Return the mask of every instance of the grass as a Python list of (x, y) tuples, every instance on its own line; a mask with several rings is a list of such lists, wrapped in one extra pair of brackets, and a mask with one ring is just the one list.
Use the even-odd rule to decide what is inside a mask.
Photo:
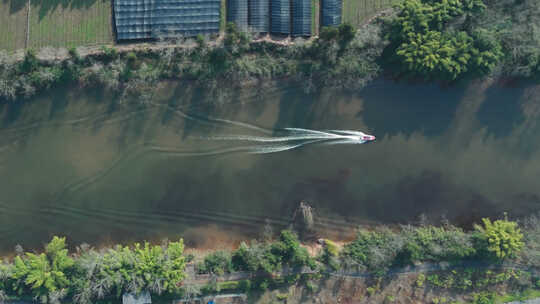
[(21, 0), (0, 0), (0, 18), (1, 22), (0, 35), (0, 49), (11, 51), (25, 47), (27, 23), (27, 1)]
[(219, 290), (224, 291), (230, 291), (237, 290), (239, 287), (240, 281), (227, 281), (223, 282), (219, 282), (217, 283), (218, 287)]
[(342, 21), (347, 22), (357, 27), (366, 22), (369, 18), (373, 16), (382, 10), (389, 8), (400, 0), (343, 0), (343, 16)]
[(322, 0), (312, 0), (312, 34), (314, 35), (318, 35), (319, 33), (318, 28), (319, 22), (320, 16), (319, 18), (320, 5), (320, 1)]
[(521, 301), (533, 299), (540, 298), (540, 290), (529, 289), (522, 292), (513, 294), (507, 294), (502, 296), (498, 296), (495, 300), (495, 303), (506, 303), (514, 301)]
[(226, 27), (227, 19), (226, 12), (227, 14), (226, 0), (221, 0), (220, 15), (220, 32), (224, 32)]

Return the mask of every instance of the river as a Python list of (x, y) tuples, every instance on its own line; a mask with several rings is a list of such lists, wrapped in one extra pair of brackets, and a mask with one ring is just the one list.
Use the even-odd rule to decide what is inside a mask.
[[(334, 237), (347, 237), (356, 225), (364, 223), (407, 223), (415, 221), (423, 214), (436, 221), (445, 218), (465, 228), (483, 216), (500, 216), (506, 211), (513, 217), (524, 216), (540, 210), (540, 128), (538, 124), (540, 112), (539, 87), (530, 85), (502, 86), (488, 81), (445, 87), (434, 85), (396, 83), (379, 80), (358, 93), (326, 91), (318, 94), (305, 94), (299, 87), (279, 85), (237, 90), (218, 100), (207, 95), (207, 91), (187, 84), (162, 84), (154, 98), (144, 103), (120, 99), (99, 90), (60, 88), (28, 101), (0, 105), (0, 251), (11, 251), (17, 243), (29, 248), (39, 248), (53, 235), (66, 235), (71, 244), (101, 244), (184, 237), (189, 246), (209, 246), (232, 235), (254, 237), (261, 234), (266, 224), (277, 229), (286, 227), (300, 200), (309, 203), (315, 210), (317, 228)], [(277, 153), (251, 154), (242, 149), (246, 142), (214, 139), (234, 135), (251, 136), (261, 132), (272, 138), (284, 128), (302, 128), (314, 130), (357, 130), (377, 136), (377, 142), (370, 144), (310, 145)]]

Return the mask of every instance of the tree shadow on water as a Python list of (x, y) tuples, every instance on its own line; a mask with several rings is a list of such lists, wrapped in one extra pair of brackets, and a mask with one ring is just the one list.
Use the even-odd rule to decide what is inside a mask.
[(290, 127), (309, 127), (314, 120), (313, 109), (316, 104), (317, 96), (309, 95), (305, 94), (302, 89), (292, 86), (288, 87), (284, 87), (279, 104), (279, 113), (278, 118), (274, 126), (275, 129), (280, 129)]
[(523, 102), (523, 96), (527, 87), (525, 85), (513, 88), (504, 88), (497, 85), (492, 85), (486, 92), (486, 98), (477, 113), (477, 118), (481, 125), (486, 127), (488, 132), (498, 137), (508, 136), (514, 128), (525, 121), (525, 117), (521, 107)]
[(61, 86), (57, 89), (49, 91), (49, 98), (51, 101), (49, 112), (49, 120), (56, 119), (65, 114), (66, 109), (69, 104), (70, 96), (65, 93), (69, 91), (69, 86)]
[(8, 127), (12, 124), (15, 123), (20, 116), (25, 103), (24, 101), (16, 101), (12, 102), (0, 102), (0, 112), (4, 112), (5, 114), (1, 121), (1, 127), (4, 128)]
[(397, 83), (381, 80), (362, 90), (359, 94), (364, 103), (362, 115), (364, 121), (369, 128), (375, 130), (378, 136), (393, 135), (400, 133), (410, 134), (414, 132), (422, 131), (427, 136), (436, 136), (444, 132), (449, 126), (455, 115), (456, 110), (464, 95), (466, 86), (454, 86), (447, 88), (443, 88), (437, 85)]

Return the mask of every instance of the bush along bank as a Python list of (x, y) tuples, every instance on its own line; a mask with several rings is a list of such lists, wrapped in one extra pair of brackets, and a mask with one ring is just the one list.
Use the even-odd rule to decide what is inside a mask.
[[(257, 292), (298, 284), (313, 292), (321, 280), (334, 276), (371, 278), (374, 283), (366, 291), (373, 296), (381, 291), (381, 284), (400, 277), (394, 275), (406, 265), (417, 265), (408, 270), (417, 276), (413, 283), (413, 288), (456, 292), (474, 299), (494, 299), (503, 292), (521, 292), (540, 289), (540, 242), (540, 219), (532, 217), (520, 225), (505, 218), (493, 221), (486, 219), (472, 231), (466, 232), (451, 225), (435, 226), (404, 226), (399, 229), (380, 228), (369, 230), (359, 230), (353, 241), (342, 246), (325, 239), (322, 248), (312, 255), (292, 231), (284, 230), (274, 241), (256, 241), (241, 244), (235, 251), (214, 251), (203, 257), (186, 256), (182, 241), (152, 245), (148, 243), (97, 250), (85, 245), (79, 246), (74, 254), (67, 252), (65, 238), (54, 237), (41, 254), (18, 250), (15, 258), (0, 262), (0, 301), (12, 299), (31, 299), (44, 303), (90, 303), (119, 299), (125, 293), (137, 293), (148, 291), (155, 296), (167, 298), (179, 298), (234, 291)], [(185, 267), (193, 264), (197, 274), (207, 274), (206, 279), (189, 278)], [(437, 265), (442, 262), (451, 263), (446, 268), (424, 267), (418, 265)], [(228, 274), (236, 278), (225, 282), (218, 279)], [(452, 263), (462, 266), (452, 268)]]
[(223, 40), (209, 41), (204, 36), (180, 41), (178, 47), (149, 48), (145, 50), (119, 53), (115, 48), (104, 48), (99, 53), (82, 57), (75, 48), (70, 50), (68, 59), (57, 61), (38, 60), (34, 51), (28, 51), (22, 61), (16, 61), (13, 57), (0, 53), (0, 98), (7, 100), (16, 100), (20, 97), (28, 97), (62, 83), (75, 84), (85, 87), (101, 87), (117, 93), (121, 96), (140, 96), (144, 99), (150, 97), (153, 89), (158, 81), (168, 79), (193, 80), (210, 88), (216, 87), (218, 82), (225, 83), (222, 87), (239, 85), (246, 81), (282, 78), (286, 77), (299, 81), (305, 85), (306, 90), (313, 90), (320, 86), (361, 87), (379, 74), (379, 66), (376, 61), (386, 44), (379, 33), (380, 26), (369, 26), (361, 33), (356, 34), (353, 28), (348, 25), (325, 29), (319, 40), (309, 41), (298, 38), (294, 43), (287, 45), (261, 41), (253, 42), (250, 35), (238, 31), (234, 24), (228, 24)]

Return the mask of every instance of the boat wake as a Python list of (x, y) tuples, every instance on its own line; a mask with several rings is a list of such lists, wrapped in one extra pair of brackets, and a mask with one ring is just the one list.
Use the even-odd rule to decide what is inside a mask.
[(308, 145), (318, 144), (323, 145), (352, 144), (362, 144), (374, 141), (375, 137), (359, 131), (347, 130), (330, 130), (322, 131), (299, 128), (286, 128), (280, 131), (284, 135), (274, 136), (261, 136), (233, 135), (214, 137), (208, 137), (207, 139), (212, 140), (235, 141), (241, 142), (254, 143), (253, 145), (242, 147), (243, 151), (254, 154), (263, 154), (281, 152), (298, 148)]

